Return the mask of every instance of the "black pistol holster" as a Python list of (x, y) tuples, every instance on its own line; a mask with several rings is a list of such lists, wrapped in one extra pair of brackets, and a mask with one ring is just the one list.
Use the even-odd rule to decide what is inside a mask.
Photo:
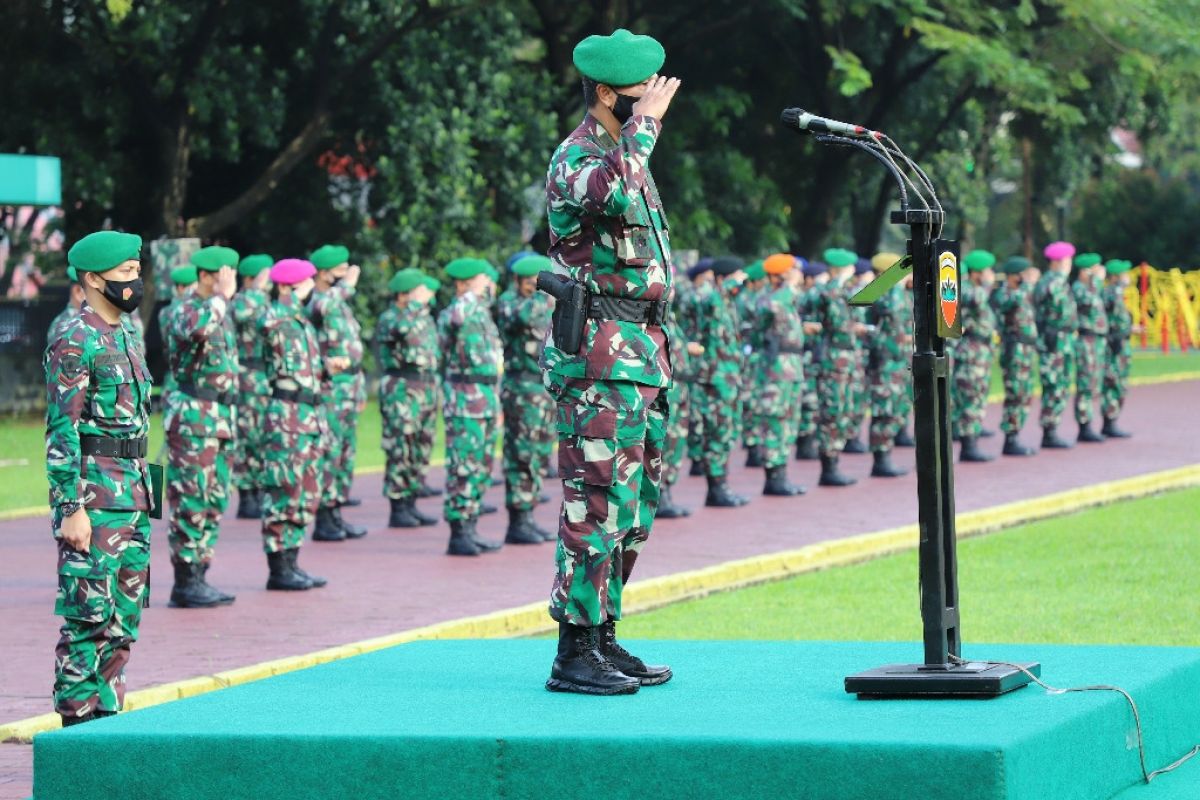
[(552, 318), (552, 334), (555, 347), (569, 354), (578, 354), (582, 344), (588, 308), (588, 292), (582, 283), (548, 271), (541, 271), (537, 277), (537, 288), (555, 298), (556, 302)]

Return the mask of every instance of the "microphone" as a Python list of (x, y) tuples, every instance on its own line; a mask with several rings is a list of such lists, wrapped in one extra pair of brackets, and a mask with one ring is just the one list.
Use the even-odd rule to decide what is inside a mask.
[(800, 108), (786, 108), (781, 115), (781, 121), (783, 125), (796, 129), (799, 133), (821, 133), (834, 134), (851, 137), (860, 137), (877, 138), (881, 135), (862, 126), (838, 121), (815, 115)]

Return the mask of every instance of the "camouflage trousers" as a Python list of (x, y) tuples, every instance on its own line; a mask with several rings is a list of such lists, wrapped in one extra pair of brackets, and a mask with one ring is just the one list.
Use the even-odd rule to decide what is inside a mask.
[(436, 424), (437, 390), (435, 381), (424, 383), (384, 375), (380, 387), (380, 409), (382, 420), (382, 434), (381, 443), (386, 462), (383, 489), (384, 496), (393, 499), (403, 499), (414, 496), (423, 484), (432, 448)]
[(597, 626), (610, 619), (620, 619), (622, 593), (638, 555), (649, 536), (657, 507), (669, 408), (665, 389), (628, 382), (564, 378), (548, 371), (545, 381), (556, 404), (556, 421), (559, 440), (559, 470), (564, 483), (556, 552), (557, 569), (548, 610), (553, 619), (583, 626)]
[(802, 396), (804, 383), (800, 381), (763, 381), (756, 395), (754, 425), (750, 426), (758, 430), (758, 437), (763, 446), (764, 466), (768, 468), (784, 466), (788, 463), (796, 437), (798, 419), (795, 410)]
[(813, 351), (806, 346), (804, 356), (804, 377), (799, 405), (793, 412), (797, 418), (797, 438), (815, 436), (817, 429), (816, 422), (819, 408), (817, 375), (817, 369), (813, 361)]
[(856, 364), (851, 376), (850, 412), (850, 419), (849, 438), (856, 438), (860, 435), (866, 416), (870, 402), (870, 394), (866, 371), (867, 358), (864, 351), (860, 349), (856, 351)]
[(991, 376), (992, 350), (987, 344), (971, 339), (961, 339), (953, 352), (951, 394), (952, 434), (955, 438), (964, 437), (978, 438), (982, 430)]
[(853, 384), (852, 375), (857, 359), (853, 350), (833, 349), (821, 361), (817, 378), (818, 394), (817, 440), (821, 455), (836, 456), (840, 454), (851, 434), (852, 428), (852, 402)]
[(1005, 344), (1001, 352), (1000, 363), (1002, 371), (1005, 397), (1004, 395), (1001, 429), (1006, 435), (1020, 433), (1025, 423), (1033, 394), (1037, 354), (1034, 345), (1014, 341)]
[(237, 432), (233, 460), (233, 471), (237, 488), (244, 491), (258, 488), (262, 485), (264, 468), (261, 455), (262, 445), (262, 435), (269, 395), (241, 392), (237, 409)]
[(1115, 345), (1111, 340), (1107, 343), (1101, 391), (1101, 413), (1104, 418), (1114, 420), (1119, 417), (1126, 397), (1131, 360), (1130, 342), (1126, 339)]
[[(81, 552), (58, 538), (58, 585), (55, 613), (64, 618), (55, 654), (54, 711), (66, 716), (82, 716), (96, 710), (116, 712), (122, 708), (125, 694), (125, 669), (133, 642), (137, 640), (143, 602), (148, 598), (150, 521), (146, 511), (87, 509), (93, 530), (89, 552)], [(59, 521), (56, 511), (56, 539)]]
[(191, 436), (170, 430), (167, 436), (169, 455), (166, 492), (171, 511), (168, 529), (168, 538), (172, 562), (207, 564), (211, 562), (218, 538), (221, 519), (227, 506), (230, 480), (230, 462), (234, 447), (234, 440)]
[(447, 521), (474, 520), (479, 517), (484, 494), (490, 485), (498, 428), (496, 417), (480, 417), (446, 416), (445, 420), (446, 484), (444, 503), (444, 516)]
[(542, 485), (542, 477), (551, 455), (555, 438), (554, 429), (554, 403), (541, 382), (521, 381), (509, 379), (503, 383), (501, 399), (504, 422), (503, 449), (503, 466), (506, 488), (505, 504), (508, 509), (532, 510), (537, 504)]
[(1043, 427), (1057, 427), (1067, 406), (1069, 394), (1069, 379), (1072, 361), (1072, 349), (1059, 337), (1058, 346), (1052, 349), (1044, 348), (1039, 350), (1039, 374), (1042, 391), (1040, 417), (1039, 423)]
[(727, 473), (727, 463), (739, 430), (738, 421), (740, 415), (738, 387), (734, 384), (719, 382), (692, 384), (690, 392), (690, 422), (688, 434), (688, 450), (694, 459), (698, 458), (704, 465), (706, 475), (710, 477), (724, 477)]
[(1107, 347), (1105, 338), (1089, 334), (1079, 336), (1076, 343), (1076, 380), (1075, 419), (1079, 425), (1090, 424), (1094, 418), (1096, 404), (1100, 397), (1104, 363)]
[(272, 431), (265, 436), (263, 453), (265, 484), (264, 508), (262, 531), (264, 551), (268, 553), (297, 548), (303, 543), (306, 532), (313, 520), (321, 497), (323, 435), (319, 433), (303, 434), (287, 431)]
[(759, 422), (763, 414), (762, 408), (764, 383), (759, 376), (762, 354), (755, 353), (748, 359), (743, 375), (748, 376), (744, 378), (739, 391), (740, 420), (744, 415), (744, 422), (742, 426), (742, 444), (746, 449), (764, 444), (762, 431)]
[(661, 485), (667, 487), (673, 486), (678, 480), (685, 455), (688, 427), (690, 384), (682, 380), (675, 379), (667, 390), (667, 403), (671, 413), (667, 421), (665, 439), (663, 447)]
[(868, 370), (867, 381), (869, 387), (871, 410), (871, 419), (869, 431), (869, 444), (872, 452), (889, 452), (893, 449), (895, 437), (906, 424), (913, 407), (913, 395), (909, 365), (903, 361), (879, 359), (879, 363)]
[(359, 413), (359, 392), (357, 380), (335, 380), (324, 386), (323, 406), (328, 430), (321, 455), (322, 467), (322, 482), (321, 505), (328, 507), (344, 505), (348, 499), (353, 476), (357, 442), (357, 425)]

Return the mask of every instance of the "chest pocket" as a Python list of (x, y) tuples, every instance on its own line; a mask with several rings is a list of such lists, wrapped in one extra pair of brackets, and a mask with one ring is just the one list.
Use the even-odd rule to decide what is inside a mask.
[(308, 371), (310, 354), (308, 338), (296, 323), (292, 323), (283, 327), (280, 332), (282, 356), (281, 363), (283, 368), (282, 373), (279, 377), (297, 377)]
[(618, 260), (631, 267), (646, 267), (654, 260), (653, 241), (655, 234), (648, 218), (644, 216), (645, 212), (640, 196), (634, 198), (620, 219), (620, 229), (615, 242), (616, 255)]
[(134, 417), (136, 410), (136, 399), (142, 383), (148, 380), (148, 376), (141, 374), (135, 375), (135, 368), (140, 367), (144, 374), (144, 365), (131, 363), (129, 358), (119, 353), (103, 353), (95, 356), (91, 373), (90, 410), (93, 418), (107, 420), (127, 420)]

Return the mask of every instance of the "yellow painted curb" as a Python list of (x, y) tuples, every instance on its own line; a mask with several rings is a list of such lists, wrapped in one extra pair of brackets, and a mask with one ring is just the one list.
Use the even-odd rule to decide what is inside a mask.
[(48, 505), (26, 507), (0, 511), (0, 521), (40, 517), (44, 517), (49, 521), (50, 510)]
[[(918, 526), (913, 524), (815, 544), (797, 549), (747, 558), (638, 582), (627, 587), (623, 599), (626, 612), (636, 613), (679, 601), (869, 559), (915, 547), (920, 539)], [(545, 602), (538, 602), (477, 616), (457, 619), (317, 651), (135, 691), (126, 696), (126, 710), (133, 710), (245, 683), (418, 640), (461, 638), (501, 638), (529, 635), (551, 630), (554, 624), (547, 616)], [(1115, 502), (1169, 490), (1200, 486), (1200, 464), (1108, 482), (960, 514), (955, 524), (959, 537), (966, 537)], [(0, 725), (0, 741), (30, 741), (34, 734), (59, 727), (58, 715), (48, 714)]]

